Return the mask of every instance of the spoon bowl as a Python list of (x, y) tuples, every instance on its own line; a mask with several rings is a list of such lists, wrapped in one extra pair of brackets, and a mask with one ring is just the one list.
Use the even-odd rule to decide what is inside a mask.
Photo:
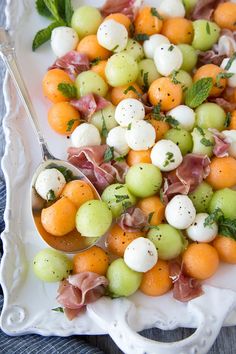
[(26, 112), (31, 122), (34, 129), (40, 145), (42, 154), (42, 161), (34, 173), (31, 183), (31, 201), (30, 199), (32, 215), (37, 231), (44, 241), (51, 247), (66, 253), (75, 253), (86, 249), (96, 244), (101, 237), (97, 238), (85, 237), (81, 236), (79, 232), (75, 229), (64, 236), (55, 236), (47, 232), (44, 228), (41, 222), (41, 213), (44, 208), (48, 206), (46, 201), (39, 196), (34, 187), (39, 173), (53, 165), (54, 168), (64, 167), (72, 172), (74, 179), (78, 179), (83, 180), (90, 185), (93, 191), (94, 199), (102, 199), (93, 185), (83, 173), (77, 168), (67, 161), (58, 159), (52, 155), (48, 149), (47, 144), (41, 132), (37, 116), (26, 87), (17, 64), (14, 47), (12, 44), (11, 37), (5, 29), (0, 28), (0, 54), (12, 78), (18, 93), (24, 106)]

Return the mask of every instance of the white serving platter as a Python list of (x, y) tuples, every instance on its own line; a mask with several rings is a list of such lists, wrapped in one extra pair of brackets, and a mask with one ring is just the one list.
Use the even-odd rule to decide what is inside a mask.
[[(119, 347), (126, 353), (167, 354), (203, 354), (207, 353), (223, 325), (236, 325), (236, 266), (222, 264), (217, 274), (204, 285), (204, 295), (186, 304), (174, 300), (171, 292), (161, 297), (150, 297), (137, 293), (128, 299), (123, 298), (114, 300), (103, 298), (87, 307), (87, 311), (77, 319), (69, 322), (63, 314), (51, 310), (57, 306), (56, 295), (58, 284), (46, 284), (40, 281), (33, 275), (31, 265), (33, 256), (40, 250), (47, 246), (37, 233), (31, 217), (29, 191), (30, 183), (35, 169), (41, 160), (40, 150), (35, 135), (10, 79), (7, 74), (4, 85), (4, 92), (7, 112), (3, 122), (6, 139), (6, 149), (2, 164), (7, 186), (7, 201), (5, 215), (6, 228), (2, 236), (4, 251), (0, 272), (0, 279), (4, 294), (4, 304), (0, 323), (3, 331), (10, 335), (19, 335), (33, 333), (44, 335), (68, 336), (75, 334), (110, 334)], [(18, 62), (40, 121), (41, 128), (52, 153), (60, 158), (66, 158), (66, 150), (70, 141), (52, 132), (47, 123), (47, 112), (49, 105), (43, 97), (41, 87), (41, 80), (48, 67), (55, 60), (48, 44), (33, 53), (31, 49), (32, 40), (36, 32), (47, 25), (47, 20), (37, 15), (33, 0), (8, 1), (6, 12), (8, 26), (14, 39)], [(135, 331), (155, 327), (168, 330), (180, 327), (199, 328), (192, 336), (182, 341), (173, 343), (161, 343), (149, 340), (138, 335)], [(87, 4), (99, 6), (105, 1), (87, 0), (76, 0), (73, 5)], [(155, 5), (159, 0), (150, 0), (148, 4)]]

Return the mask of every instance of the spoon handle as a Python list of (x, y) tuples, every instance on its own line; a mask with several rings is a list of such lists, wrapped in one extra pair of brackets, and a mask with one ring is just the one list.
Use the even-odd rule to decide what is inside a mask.
[(15, 54), (15, 50), (9, 34), (4, 28), (0, 28), (0, 54), (5, 64), (14, 83), (18, 93), (24, 106), (26, 112), (31, 121), (32, 124), (39, 141), (43, 157), (44, 160), (51, 159), (56, 159), (50, 153), (46, 143), (41, 132), (36, 112), (35, 111), (27, 89), (21, 74), (18, 67)]

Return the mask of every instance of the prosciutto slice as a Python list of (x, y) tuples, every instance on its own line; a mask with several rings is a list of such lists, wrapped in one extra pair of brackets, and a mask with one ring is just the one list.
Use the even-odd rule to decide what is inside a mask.
[(79, 99), (78, 100), (74, 99), (70, 101), (70, 104), (78, 110), (84, 118), (89, 118), (94, 113), (106, 107), (111, 103), (102, 97), (96, 94), (91, 93), (85, 96), (84, 96)]
[(177, 261), (173, 261), (171, 262), (170, 263), (170, 276), (172, 279), (174, 285), (173, 290), (173, 297), (177, 300), (183, 302), (187, 302), (195, 298), (200, 296), (204, 293), (201, 286), (201, 283), (197, 280), (188, 276), (183, 273), (183, 265), (180, 265)]
[(217, 104), (223, 108), (226, 112), (231, 112), (235, 110), (236, 110), (236, 102), (231, 102), (227, 100), (226, 99), (221, 97), (216, 97), (218, 98), (210, 98), (209, 101), (212, 102), (213, 102)]
[(98, 299), (105, 294), (105, 288), (108, 284), (108, 280), (104, 276), (91, 272), (84, 272), (82, 273), (76, 274), (68, 277), (67, 279), (62, 281), (59, 286), (57, 300), (64, 308), (65, 313), (70, 321), (71, 320), (84, 310), (87, 304), (94, 302)]
[(211, 160), (206, 156), (198, 154), (192, 154), (188, 154), (184, 157), (183, 161), (179, 167), (174, 171), (168, 174), (164, 184), (163, 195), (163, 199), (166, 204), (172, 197), (178, 194), (182, 194), (186, 195), (191, 192), (195, 190), (198, 185), (209, 175), (210, 169), (209, 165)]
[(217, 6), (221, 3), (223, 3), (227, 1), (228, 0), (199, 0), (193, 10), (191, 15), (191, 19), (194, 20), (202, 19), (211, 20), (213, 13)]
[(122, 13), (132, 19), (134, 18), (134, 9), (135, 11), (134, 5), (136, 1), (137, 0), (107, 0), (103, 6), (100, 10), (103, 16), (105, 17), (113, 13)]
[(65, 71), (69, 74), (72, 79), (75, 79), (78, 74), (84, 71), (85, 71), (89, 70), (90, 64), (88, 57), (84, 54), (80, 53), (76, 51), (70, 51), (65, 55), (57, 59), (54, 63), (48, 70), (54, 69), (57, 68), (61, 69)]
[(135, 207), (131, 207), (126, 210), (117, 221), (119, 225), (124, 231), (129, 232), (135, 232), (138, 230), (140, 230), (145, 227), (148, 223), (148, 218), (143, 212), (140, 208)]
[(104, 162), (104, 155), (108, 147), (107, 145), (99, 145), (97, 146), (93, 146), (78, 148), (70, 147), (68, 150), (68, 161), (81, 170), (91, 182), (100, 193), (109, 185), (116, 182), (124, 183), (124, 179), (128, 169), (128, 165), (124, 162), (115, 162), (117, 161)]
[(201, 66), (207, 64), (214, 64), (220, 66), (222, 62), (227, 56), (226, 54), (221, 54), (221, 55), (217, 53), (213, 50), (211, 50), (204, 52), (200, 52), (198, 56), (198, 66)]
[(212, 132), (215, 142), (214, 148), (213, 151), (214, 155), (218, 157), (225, 157), (229, 155), (228, 152), (228, 150), (230, 146), (230, 144), (227, 138), (224, 134), (215, 129), (211, 129), (207, 129)]

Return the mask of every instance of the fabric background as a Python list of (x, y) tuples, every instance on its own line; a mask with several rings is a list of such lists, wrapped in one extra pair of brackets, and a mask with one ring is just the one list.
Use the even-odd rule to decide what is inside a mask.
[[(19, 337), (9, 337), (0, 331), (0, 353), (9, 354), (78, 354), (118, 354), (122, 353), (108, 336), (75, 336), (66, 338), (52, 337), (41, 337), (37, 335), (30, 335)], [(223, 328), (209, 354), (236, 354), (236, 326), (229, 328)], [(142, 335), (154, 340), (169, 342), (180, 340), (192, 334), (194, 330), (186, 329), (179, 329), (172, 331), (162, 331), (157, 329), (142, 331)], [(4, 178), (0, 168), (0, 234), (4, 228), (3, 215), (5, 204), (5, 195), (6, 197)], [(5, 112), (3, 93), (2, 87), (5, 71), (2, 63), (0, 60), (0, 121), (2, 122)], [(6, 0), (0, 0), (0, 26), (4, 27), (5, 21), (4, 11)], [(2, 127), (0, 127), (0, 160), (4, 151), (4, 137)], [(4, 297), (0, 294), (0, 309), (1, 309)], [(22, 1), (20, 0), (11, 0), (14, 1)]]

